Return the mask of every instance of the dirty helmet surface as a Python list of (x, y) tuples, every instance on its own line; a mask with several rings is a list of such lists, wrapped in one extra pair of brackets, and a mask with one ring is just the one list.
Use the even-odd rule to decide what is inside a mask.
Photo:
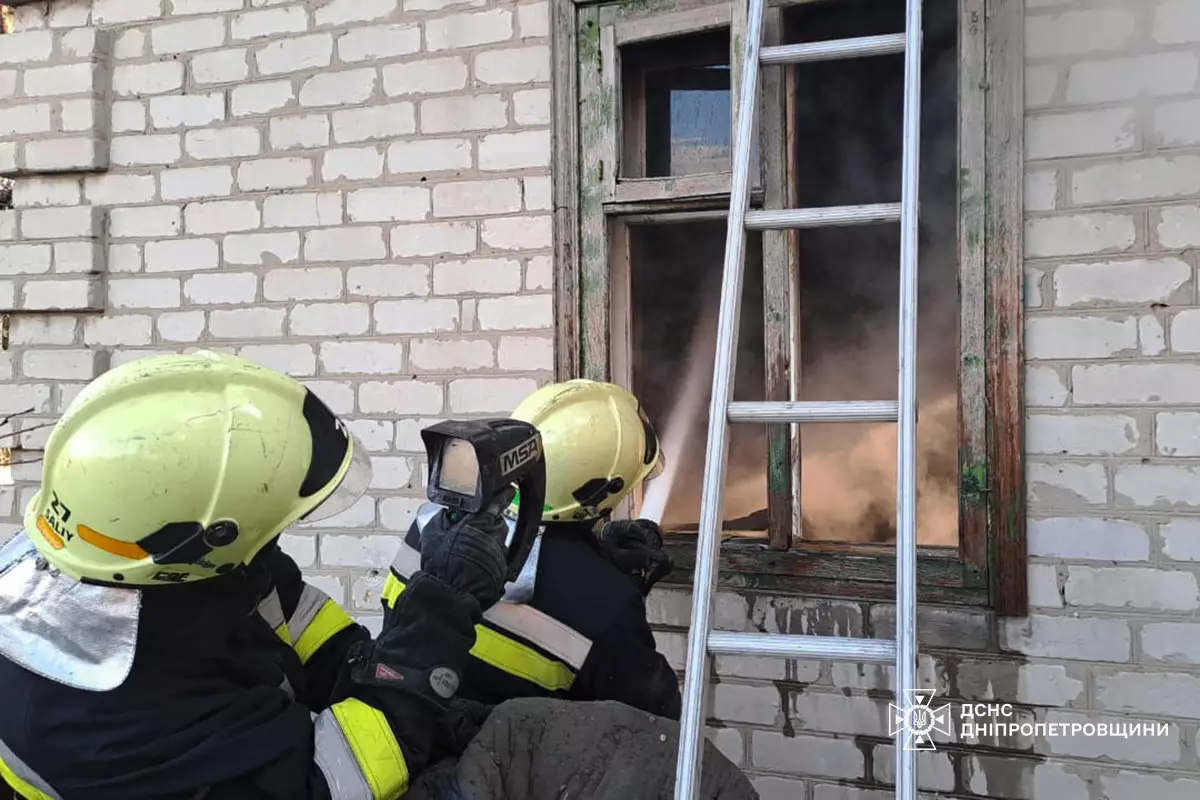
[(81, 689), (107, 691), (123, 683), (132, 666), (143, 590), (214, 579), (246, 565), (292, 523), (325, 520), (353, 506), (370, 485), (371, 465), (365, 449), (314, 393), (288, 376), (234, 356), (201, 352), (146, 358), (117, 367), (86, 386), (55, 426), (45, 448), (42, 486), (25, 510), (25, 531), (0, 551), (0, 655), (46, 678)]

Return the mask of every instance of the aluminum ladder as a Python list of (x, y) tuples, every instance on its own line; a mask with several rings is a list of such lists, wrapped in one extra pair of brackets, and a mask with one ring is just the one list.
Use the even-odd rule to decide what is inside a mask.
[[(922, 0), (906, 0), (905, 33), (770, 47), (762, 46), (765, 0), (750, 0), (733, 146), (733, 170), (711, 399), (676, 779), (675, 800), (699, 800), (709, 654), (895, 663), (897, 706), (911, 701), (916, 686), (917, 650), (916, 627), (916, 377), (918, 210), (922, 18)], [(722, 523), (729, 423), (898, 422), (896, 573), (897, 638), (893, 641), (804, 635), (718, 632), (710, 629)], [(898, 401), (732, 402), (747, 230), (778, 230), (897, 222), (900, 226)], [(755, 126), (760, 65), (779, 65), (904, 53), (904, 95), (901, 203), (753, 211), (748, 208), (750, 159)], [(895, 749), (896, 797), (900, 800), (917, 800), (916, 752), (898, 740)]]

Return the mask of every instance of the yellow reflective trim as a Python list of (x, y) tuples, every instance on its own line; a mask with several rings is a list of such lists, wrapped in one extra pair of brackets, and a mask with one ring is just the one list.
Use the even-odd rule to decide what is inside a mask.
[(383, 713), (354, 698), (349, 698), (330, 707), (358, 765), (371, 790), (375, 800), (395, 800), (407, 791), (409, 780), (409, 772), (402, 752)]
[(290, 646), (292, 642), (290, 633), (286, 621), (274, 629), (277, 636)]
[(51, 796), (44, 793), (20, 778), (0, 759), (0, 776), (18, 795), (26, 800), (54, 800)]
[(294, 644), (294, 648), (302, 663), (307, 663), (318, 650), (334, 636), (354, 623), (347, 613), (331, 599), (325, 601)]
[[(569, 690), (577, 676), (566, 664), (550, 659), (529, 647), (488, 627), (481, 624), (476, 626), (476, 642), (470, 652), (472, 656), (504, 672), (531, 682), (545, 690), (552, 692)], [(405, 583), (398, 578), (394, 572), (390, 572), (380, 597), (389, 609), (405, 587)]]

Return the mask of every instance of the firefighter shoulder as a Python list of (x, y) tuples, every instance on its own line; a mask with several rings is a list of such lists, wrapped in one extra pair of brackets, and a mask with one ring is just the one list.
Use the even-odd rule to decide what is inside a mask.
[[(640, 484), (662, 472), (664, 461), (656, 434), (636, 398), (621, 386), (586, 380), (573, 380), (540, 388), (520, 404), (510, 416), (533, 424), (541, 433), (547, 466), (547, 487), (542, 530), (520, 577), (506, 585), (504, 598), (483, 615), (461, 689), (462, 697), (493, 705), (516, 697), (552, 697), (580, 700), (616, 700), (657, 715), (678, 719), (681, 704), (677, 675), (657, 649), (646, 617), (645, 596), (655, 581), (669, 570), (670, 562), (662, 554), (657, 524), (643, 520), (603, 522)], [(382, 597), (385, 609), (405, 592), (409, 576), (417, 569), (420, 532), (439, 513), (436, 505), (426, 503), (419, 511), (386, 582)], [(633, 563), (613, 557), (617, 547), (633, 543)]]
[(290, 524), (325, 520), (353, 506), (370, 483), (370, 462), (363, 447), (319, 399), (293, 379), (239, 358), (205, 352), (143, 359), (115, 368), (85, 387), (56, 425), (46, 445), (42, 486), (26, 510), (25, 530), (0, 550), (0, 777), (23, 799), (252, 798), (287, 800), (389, 800), (400, 797), (427, 761), (436, 724), (459, 684), (482, 612), (503, 593), (502, 520), (469, 518), (455, 528), (432, 523), (420, 547), (429, 559), (411, 580), (408, 596), (391, 609), (375, 641), (331, 599), (304, 581), (296, 564), (279, 548), (278, 537)]

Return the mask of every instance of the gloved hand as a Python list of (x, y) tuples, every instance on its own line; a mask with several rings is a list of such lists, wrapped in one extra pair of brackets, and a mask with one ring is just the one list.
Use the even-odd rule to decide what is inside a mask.
[(505, 541), (509, 530), (500, 514), (488, 510), (469, 515), (456, 515), (445, 508), (423, 529), (420, 542), (421, 558), (421, 570), (437, 579), (456, 591), (474, 598), (479, 604), (481, 611), (486, 611), (503, 596), (506, 570)]
[(658, 524), (650, 520), (618, 520), (605, 523), (601, 530), (600, 541), (602, 549), (614, 564), (633, 579), (644, 596), (648, 595), (655, 584), (674, 569), (674, 563), (663, 550), (663, 542), (661, 530)]

